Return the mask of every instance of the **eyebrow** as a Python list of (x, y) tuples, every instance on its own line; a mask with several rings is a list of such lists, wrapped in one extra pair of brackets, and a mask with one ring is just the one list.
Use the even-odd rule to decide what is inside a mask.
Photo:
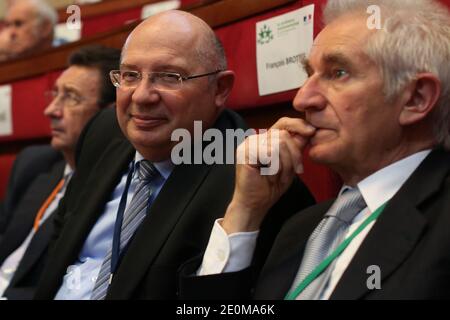
[(310, 76), (313, 72), (313, 68), (311, 66), (310, 62), (308, 58), (304, 57), (301, 61), (301, 64), (303, 69), (308, 76)]
[(343, 66), (348, 68), (352, 68), (353, 64), (351, 60), (345, 55), (341, 53), (328, 53), (330, 54), (325, 54), (322, 58), (323, 63), (327, 65), (338, 65)]
[[(156, 72), (169, 71), (179, 73), (183, 75), (183, 74), (187, 74), (187, 72), (184, 67), (175, 65), (167, 64), (160, 64), (162, 65), (157, 65), (152, 71)], [(133, 64), (121, 63), (120, 66), (121, 71), (123, 69), (134, 70), (136, 71), (141, 69), (138, 66)]]
[(78, 96), (81, 97), (83, 96), (81, 92), (76, 88), (69, 85), (70, 86), (66, 85), (63, 85), (62, 88), (65, 92), (70, 92), (74, 93)]
[(129, 69), (136, 70), (137, 68), (137, 66), (135, 65), (129, 64), (125, 64), (121, 63), (120, 65), (120, 69), (124, 68)]
[[(339, 65), (345, 67), (352, 70), (353, 64), (351, 61), (348, 57), (341, 53), (335, 52), (337, 53), (330, 53), (326, 54), (322, 57), (322, 61), (324, 65)], [(310, 75), (315, 72), (314, 71), (313, 67), (312, 67), (309, 59), (308, 58), (304, 58), (301, 62), (303, 68), (305, 72), (309, 75)]]

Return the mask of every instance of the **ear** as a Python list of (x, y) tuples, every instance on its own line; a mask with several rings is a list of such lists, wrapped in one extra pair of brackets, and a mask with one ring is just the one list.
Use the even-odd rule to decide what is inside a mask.
[(424, 119), (434, 108), (441, 94), (441, 84), (439, 79), (434, 74), (428, 73), (422, 73), (417, 75), (415, 80), (408, 85), (404, 93), (403, 99), (404, 103), (399, 117), (399, 121), (401, 125), (408, 125), (416, 123)]
[(233, 87), (235, 76), (234, 72), (229, 70), (228, 70), (220, 72), (217, 76), (217, 81), (215, 97), (215, 103), (217, 108), (221, 109), (225, 107), (225, 103)]

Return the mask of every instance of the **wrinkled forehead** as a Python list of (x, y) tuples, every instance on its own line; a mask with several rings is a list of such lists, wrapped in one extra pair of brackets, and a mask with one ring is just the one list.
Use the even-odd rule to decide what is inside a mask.
[(25, 21), (32, 19), (37, 18), (37, 12), (35, 8), (29, 5), (25, 4), (26, 3), (22, 4), (18, 4), (13, 6), (7, 13), (5, 19), (5, 21), (9, 22), (14, 20), (18, 20)]
[(356, 62), (368, 62), (369, 58), (366, 51), (367, 42), (374, 31), (369, 29), (366, 24), (366, 20), (362, 19), (357, 16), (350, 16), (341, 18), (327, 26), (319, 33), (314, 42), (309, 56), (309, 60), (314, 61), (319, 61), (327, 57), (335, 55), (345, 57)]
[(55, 83), (55, 87), (59, 89), (68, 89), (76, 92), (80, 94), (80, 95), (97, 97), (100, 90), (102, 76), (99, 69), (89, 67), (73, 65), (66, 69), (58, 78)]

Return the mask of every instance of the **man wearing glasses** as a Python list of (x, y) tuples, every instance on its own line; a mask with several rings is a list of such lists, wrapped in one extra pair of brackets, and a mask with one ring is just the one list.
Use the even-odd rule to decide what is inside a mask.
[[(77, 171), (58, 210), (56, 238), (45, 272), (36, 294), (36, 299), (175, 299), (177, 290), (177, 269), (188, 257), (200, 254), (206, 246), (211, 223), (223, 213), (234, 188), (234, 165), (184, 164), (174, 165), (171, 160), (171, 150), (178, 143), (170, 138), (174, 130), (182, 128), (193, 134), (194, 121), (202, 121), (203, 129), (214, 128), (221, 130), (245, 128), (242, 118), (223, 107), (233, 85), (234, 73), (228, 70), (223, 49), (211, 28), (203, 21), (187, 12), (169, 11), (151, 17), (133, 30), (123, 47), (120, 69), (110, 72), (112, 82), (117, 88), (117, 112), (101, 112), (86, 128), (80, 141), (77, 157)], [(293, 213), (297, 207), (304, 207), (313, 201), (305, 186), (296, 185), (296, 200), (285, 201), (284, 214)], [(270, 226), (276, 228), (278, 221), (274, 218)]]
[(0, 294), (10, 299), (31, 299), (40, 276), (53, 230), (53, 214), (65, 192), (65, 188), (75, 168), (75, 149), (78, 138), (84, 126), (96, 112), (114, 103), (115, 99), (115, 90), (108, 78), (108, 70), (119, 65), (120, 50), (95, 46), (82, 48), (71, 55), (68, 67), (57, 80), (52, 90), (46, 94), (51, 99), (44, 113), (50, 120), (52, 137), (51, 146), (45, 145), (29, 147), (18, 156), (14, 164), (6, 196), (0, 207), (0, 231), (2, 235), (0, 242)]

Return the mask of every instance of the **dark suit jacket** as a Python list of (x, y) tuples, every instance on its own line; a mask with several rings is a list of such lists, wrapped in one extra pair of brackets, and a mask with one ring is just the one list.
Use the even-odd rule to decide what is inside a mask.
[[(65, 163), (61, 154), (49, 146), (29, 146), (19, 154), (14, 164), (8, 186), (8, 190), (2, 210), (4, 232), (0, 241), (0, 264), (21, 245), (31, 231), (37, 213), (41, 206), (63, 176)], [(31, 299), (34, 294), (34, 290), (41, 273), (46, 256), (48, 244), (53, 232), (52, 214), (41, 226), (31, 241), (8, 288), (4, 294), (9, 299)]]
[[(147, 215), (131, 240), (118, 268), (108, 292), (106, 299), (176, 299), (177, 283), (177, 269), (187, 258), (200, 253), (206, 247), (213, 221), (218, 217), (222, 216), (231, 197), (234, 186), (234, 165), (208, 165), (180, 165), (176, 166), (154, 202), (148, 209)], [(108, 110), (102, 112), (89, 123), (80, 138), (77, 161), (77, 170), (69, 185), (64, 198), (58, 210), (58, 217), (56, 221), (55, 244), (43, 277), (36, 294), (36, 299), (52, 299), (62, 284), (62, 280), (68, 266), (74, 263), (88, 235), (102, 213), (106, 203), (135, 154), (135, 148), (122, 136), (116, 120), (115, 112)], [(309, 206), (313, 201), (311, 195), (304, 185), (298, 184), (293, 187), (298, 194), (284, 202), (287, 214), (295, 212), (295, 208)], [(246, 127), (242, 119), (236, 114), (230, 111), (224, 111), (214, 126), (220, 130)], [(275, 220), (274, 228), (282, 224)]]
[[(437, 148), (430, 154), (391, 200), (360, 247), (331, 295), (330, 299), (417, 299), (450, 298), (450, 153)], [(186, 264), (183, 270), (185, 277), (181, 279), (181, 297), (186, 298), (214, 298), (214, 288), (221, 288), (221, 298), (232, 298), (245, 296), (249, 297), (252, 291), (255, 299), (283, 299), (290, 288), (299, 267), (308, 238), (334, 201), (329, 201), (309, 208), (292, 217), (282, 228), (257, 281), (253, 284), (248, 281), (252, 273), (250, 268), (240, 272), (202, 277), (187, 277), (195, 268), (196, 261)], [(374, 273), (368, 273), (367, 268), (372, 265), (378, 266), (381, 271), (381, 290), (370, 290), (367, 285), (367, 280)]]

